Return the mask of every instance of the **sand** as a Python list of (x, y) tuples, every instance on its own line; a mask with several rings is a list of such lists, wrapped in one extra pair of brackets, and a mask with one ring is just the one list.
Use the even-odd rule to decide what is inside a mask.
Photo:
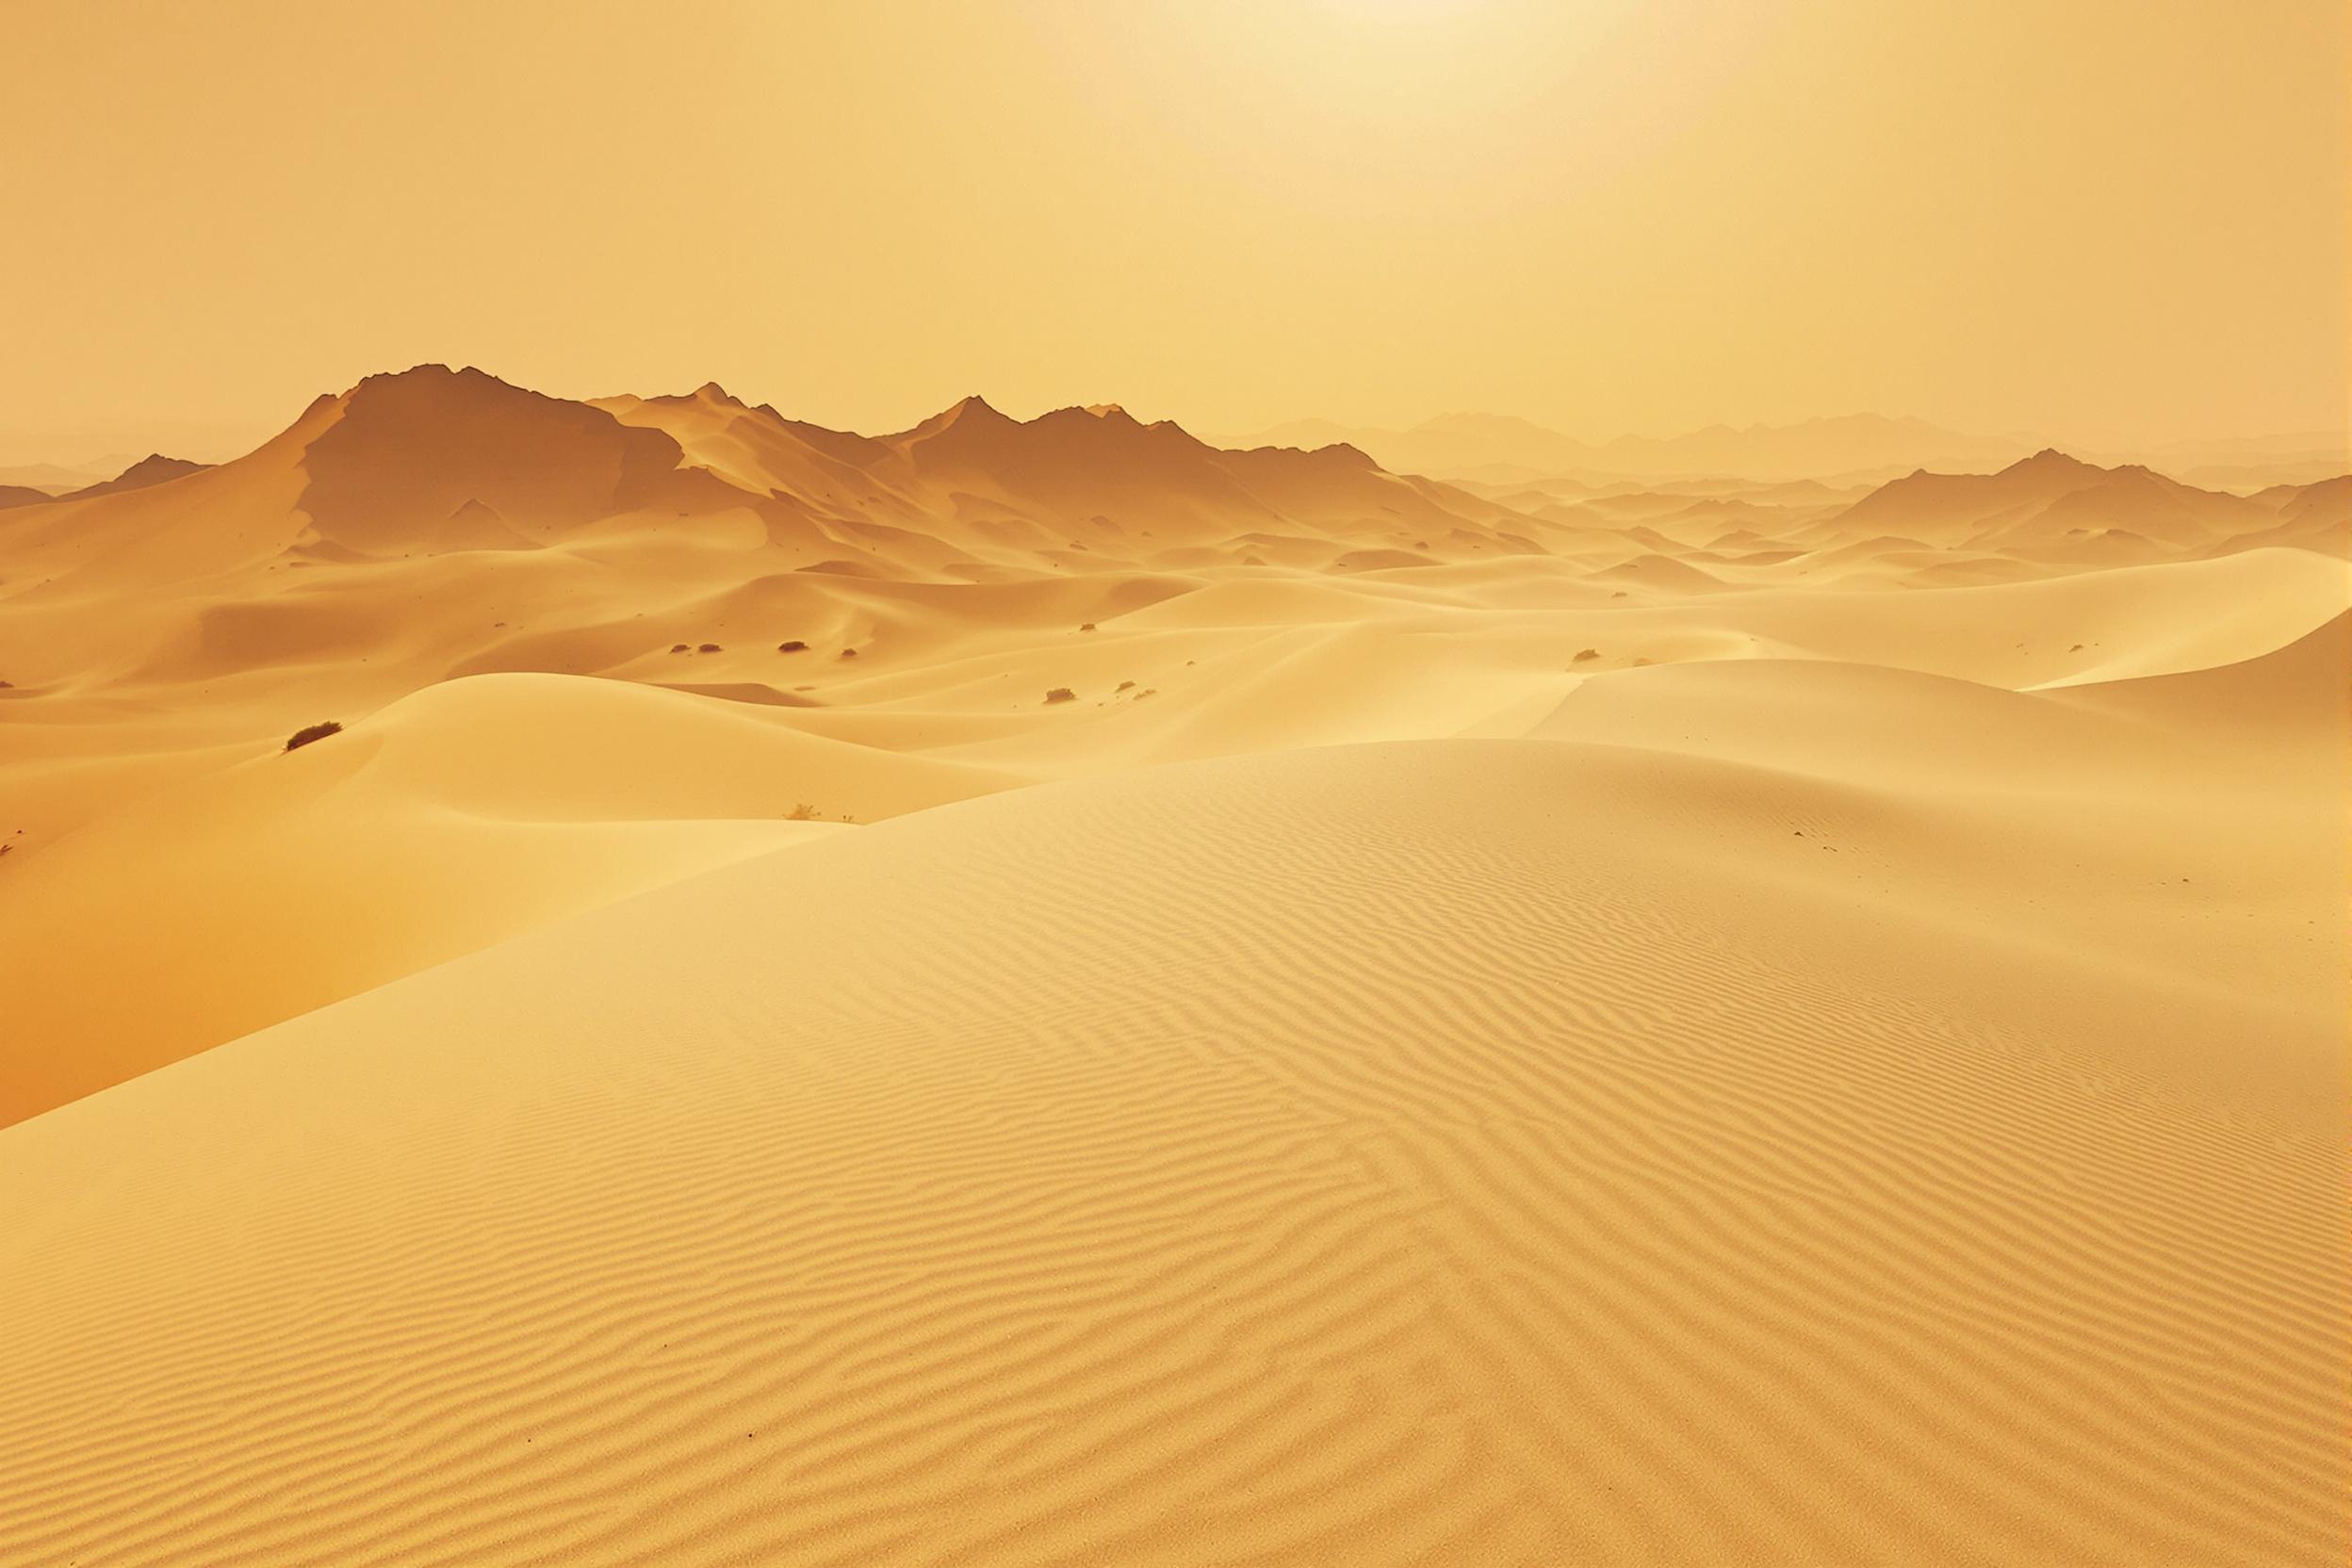
[[(2340, 486), (2246, 498), (2042, 455), (1970, 482), (1752, 486), (1727, 510), (1664, 488), (1534, 505), (1385, 474), (1356, 454), (1221, 453), (1106, 408), (1019, 424), (972, 400), (896, 437), (816, 431), (722, 393), (565, 405), (474, 376), (422, 370), (327, 399), (249, 459), (0, 518), (0, 1562), (2319, 1564), (2344, 1555), (2345, 668), (2352, 648)], [(416, 445), (448, 452), (428, 497), (401, 490)], [(286, 753), (295, 727), (332, 717), (345, 732)]]

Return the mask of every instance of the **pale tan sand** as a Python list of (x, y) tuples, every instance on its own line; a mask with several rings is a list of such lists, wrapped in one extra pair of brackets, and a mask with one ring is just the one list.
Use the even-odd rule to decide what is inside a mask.
[[(2342, 484), (2226, 497), (2045, 454), (2001, 473), (1879, 486), (1660, 482), (1527, 501), (1383, 474), (1354, 453), (1220, 453), (1105, 408), (1016, 423), (975, 400), (879, 439), (805, 427), (721, 393), (574, 404), (430, 369), (362, 384), (237, 463), (0, 517), (0, 1562), (1654, 1563), (2311, 1564), (2344, 1556), (2346, 665), (2352, 643)], [(294, 728), (331, 718), (345, 731), (288, 754)]]
[[(1857, 784), (1615, 745), (1465, 741), (1286, 753), (1016, 792), (839, 835), (563, 923), (122, 1085), (7, 1134), (13, 1213), (0, 1284), (22, 1368), (0, 1396), (0, 1540), (31, 1560), (915, 1562), (1897, 1561), (2316, 1563), (2340, 1545), (2341, 1157), (2329, 1023), (2264, 985), (2159, 984), (2125, 955), (2039, 947), (2062, 878), (2002, 884), (1983, 870), (2038, 800), (1969, 823)], [(2278, 928), (2325, 906), (2264, 888), (2249, 915)], [(1971, 887), (1968, 918), (1903, 888)]]

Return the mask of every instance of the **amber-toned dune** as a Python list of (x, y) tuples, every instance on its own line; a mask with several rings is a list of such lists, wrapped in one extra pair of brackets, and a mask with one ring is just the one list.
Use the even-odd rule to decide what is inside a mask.
[(1723, 434), (1720, 450), (1779, 454), (1753, 476), (1445, 482), (1389, 472), (1355, 448), (1222, 449), (1106, 404), (1018, 420), (973, 398), (890, 435), (826, 431), (721, 390), (576, 402), (430, 366), (327, 396), (247, 457), (0, 510), (0, 1563), (1037, 1563), (2314, 1565), (2344, 1555), (2345, 802), (2352, 489), (2340, 480), (2231, 495), (2057, 452), (1874, 482), (1784, 471), (1800, 454), (1935, 436), (1890, 422)]
[[(2310, 875), (2202, 896), (2160, 890), (2155, 874), (2228, 874), (2227, 850), (2137, 866), (2144, 916), (2302, 939), (2288, 988), (2153, 970), (2160, 947), (2078, 951), (2051, 936), (2112, 923), (2083, 880), (1993, 875), (2015, 825), (2066, 808), (2023, 799), (1970, 819), (1869, 784), (1609, 744), (1450, 741), (1246, 758), (1020, 792), (843, 833), (629, 902), (252, 1037), (24, 1124), (7, 1135), (18, 1213), (0, 1282), (26, 1371), (7, 1385), (1, 1535), (22, 1553), (135, 1563), (276, 1560), (906, 1562), (1905, 1560), (2316, 1562), (2333, 1549), (2343, 1164), (2327, 1091), (2340, 1070), (2316, 984), (2339, 954), (2301, 925), (2328, 904)], [(2099, 798), (2152, 839), (2237, 807)]]
[[(18, 1030), (0, 1113), (11, 1119), (583, 907), (827, 830), (1023, 782), (1009, 775), (806, 735), (773, 722), (769, 709), (613, 681), (545, 675), (500, 675), (448, 681), (389, 705), (354, 732), (287, 754), (253, 757), (87, 827), (22, 867), (0, 904), (0, 961)], [(92, 977), (118, 972), (139, 954), (137, 987), (93, 986)]]

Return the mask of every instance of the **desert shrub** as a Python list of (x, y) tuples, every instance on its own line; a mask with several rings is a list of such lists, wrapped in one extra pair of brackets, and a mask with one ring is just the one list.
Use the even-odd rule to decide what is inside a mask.
[(704, 653), (723, 652), (722, 645), (712, 643), (706, 643), (699, 645), (698, 651)]
[(839, 657), (843, 660), (852, 660), (859, 656), (856, 648), (844, 648), (841, 652)]
[(338, 722), (329, 721), (308, 726), (297, 730), (285, 743), (284, 750), (288, 752), (340, 732), (343, 727)]
[(1592, 661), (1600, 657), (1599, 651), (1595, 648), (1589, 647), (1578, 652), (1575, 657), (1574, 662), (1583, 662)]
[(692, 652), (690, 645), (680, 642), (672, 645), (670, 652), (674, 654)]
[(1091, 632), (1097, 629), (1097, 623), (1087, 622), (1081, 625), (1078, 629), (1082, 632)]
[(816, 808), (811, 804), (804, 802), (797, 804), (788, 815), (786, 820), (798, 822), (815, 820), (818, 814)]
[(807, 649), (808, 644), (801, 640), (787, 640), (777, 645), (777, 651), (787, 653), (802, 651)]
[(1136, 684), (1132, 679), (1119, 682), (1115, 691), (1122, 693), (1133, 688)]
[(1075, 694), (1071, 689), (1066, 687), (1052, 689), (1045, 694), (1044, 701), (1048, 704), (1052, 704), (1075, 700)]

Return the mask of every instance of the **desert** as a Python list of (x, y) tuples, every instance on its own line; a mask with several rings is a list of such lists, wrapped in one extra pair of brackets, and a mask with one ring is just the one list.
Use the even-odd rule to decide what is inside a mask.
[(2313, 1561), (2340, 1525), (2329, 1499), (2342, 1181), (2339, 861), (2348, 635), (2344, 481), (2239, 497), (2041, 452), (1986, 475), (1907, 475), (1845, 502), (1752, 500), (1732, 522), (1703, 508), (1522, 510), (1333, 448), (1227, 451), (1106, 407), (1014, 420), (972, 399), (896, 436), (816, 432), (722, 392), (567, 404), (472, 370), (420, 366), (320, 400), (283, 435), (231, 463), (0, 514), (12, 839), (0, 908), (9, 1229), (8, 1539), (102, 1560), (655, 1560), (1207, 1561), (1175, 1541), (1293, 1560), (1724, 1560), (1762, 1541), (1810, 1561), (1933, 1556), (1962, 1519), (2021, 1560)]
[(903, 6), (137, 8), (27, 13), (0, 121), (0, 296), (29, 304), (0, 366), (0, 1566), (785, 1564), (789, 1568), (2319, 1567), (2347, 1554), (2352, 422), (2344, 333), (2342, 21), (2297, 8), (1531, 6), (1502, 0), (1303, 0), (1273, 6)]

